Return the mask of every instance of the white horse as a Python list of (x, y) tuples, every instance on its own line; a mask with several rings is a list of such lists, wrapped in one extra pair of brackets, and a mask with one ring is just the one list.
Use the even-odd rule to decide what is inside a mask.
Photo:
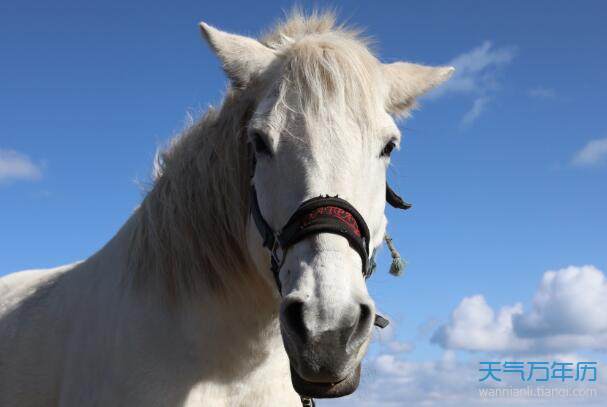
[(261, 214), (272, 230), (280, 231), (303, 201), (321, 195), (338, 195), (359, 211), (368, 226), (370, 252), (380, 245), (385, 232), (386, 171), (391, 150), (399, 145), (401, 136), (393, 118), (406, 115), (418, 96), (449, 78), (453, 67), (429, 67), (403, 62), (381, 64), (358, 34), (336, 24), (331, 14), (304, 16), (296, 12), (260, 40), (225, 33), (201, 22), (202, 34), (221, 61), (231, 83), (220, 109), (211, 109), (161, 153), (153, 186), (140, 206), (110, 242), (85, 261), (50, 270), (24, 271), (0, 278), (0, 407), (74, 406), (301, 406), (299, 393), (331, 398), (355, 391), (372, 328), (374, 304), (367, 291), (361, 268), (365, 261), (342, 234), (314, 233), (291, 245), (281, 261), (277, 288), (270, 269), (270, 257), (251, 215), (250, 184), (254, 184)]

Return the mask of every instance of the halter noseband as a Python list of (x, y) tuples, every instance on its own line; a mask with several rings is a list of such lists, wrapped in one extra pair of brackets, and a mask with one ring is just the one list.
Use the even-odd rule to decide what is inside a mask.
[(369, 247), (370, 233), (367, 225), (362, 216), (350, 203), (338, 197), (322, 196), (316, 197), (303, 202), (293, 214), (280, 232), (276, 233), (269, 225), (263, 216), (260, 209), (255, 188), (251, 185), (251, 213), (258, 229), (263, 239), (263, 246), (270, 251), (271, 259), (271, 269), (280, 292), (281, 288), (279, 273), (289, 248), (310, 235), (325, 233), (331, 233), (345, 237), (353, 249), (360, 255), (362, 263), (362, 272), (364, 277), (368, 278), (370, 274), (370, 265)]
[[(371, 265), (373, 256), (369, 255), (370, 232), (364, 218), (349, 202), (336, 196), (321, 196), (310, 199), (302, 203), (279, 232), (274, 231), (265, 219), (260, 209), (255, 188), (251, 183), (250, 196), (250, 211), (257, 228), (263, 239), (263, 246), (269, 250), (271, 258), (271, 270), (278, 288), (281, 292), (281, 285), (279, 273), (289, 248), (310, 235), (325, 233), (332, 233), (346, 238), (353, 249), (358, 253), (361, 258), (363, 276), (367, 279), (372, 273), (373, 269)], [(386, 184), (386, 200), (393, 207), (405, 210), (411, 207)]]

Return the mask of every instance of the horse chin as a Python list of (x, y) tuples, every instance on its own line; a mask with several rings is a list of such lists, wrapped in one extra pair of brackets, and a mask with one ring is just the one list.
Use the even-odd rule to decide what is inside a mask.
[(360, 363), (350, 374), (340, 381), (335, 383), (325, 383), (311, 382), (304, 379), (299, 375), (293, 367), (291, 367), (291, 377), (293, 386), (296, 392), (302, 396), (314, 398), (333, 398), (345, 396), (353, 393), (357, 388), (360, 381), (361, 367)]

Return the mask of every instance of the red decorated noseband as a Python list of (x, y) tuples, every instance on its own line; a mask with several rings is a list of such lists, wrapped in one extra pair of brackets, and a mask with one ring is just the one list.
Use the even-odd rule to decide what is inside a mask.
[(332, 217), (344, 223), (356, 236), (361, 237), (360, 229), (356, 220), (352, 214), (346, 210), (342, 208), (334, 206), (323, 206), (308, 213), (301, 221), (301, 227), (305, 227), (313, 222), (320, 217)]

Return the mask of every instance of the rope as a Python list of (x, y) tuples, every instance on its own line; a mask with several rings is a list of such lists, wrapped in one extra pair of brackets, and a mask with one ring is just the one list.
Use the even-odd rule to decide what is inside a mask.
[(401, 258), (400, 254), (394, 245), (392, 238), (386, 233), (384, 239), (390, 251), (392, 259), (392, 263), (389, 271), (391, 275), (397, 276), (401, 276), (405, 269), (407, 264), (405, 260)]

